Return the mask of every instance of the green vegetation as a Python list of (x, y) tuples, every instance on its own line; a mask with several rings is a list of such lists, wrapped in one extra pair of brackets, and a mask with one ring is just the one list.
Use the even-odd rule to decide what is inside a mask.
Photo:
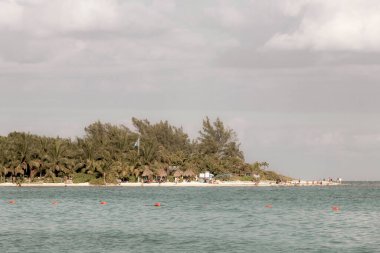
[(7, 137), (0, 136), (0, 182), (63, 182), (71, 179), (73, 183), (87, 182), (97, 185), (126, 181), (135, 182), (142, 178), (146, 180), (152, 180), (156, 178), (173, 181), (175, 170), (181, 173), (186, 171), (190, 175), (205, 171), (209, 171), (223, 180), (237, 179), (252, 180), (264, 179), (269, 180), (288, 180), (288, 178), (267, 170), (268, 162), (249, 164), (245, 163), (244, 157), (234, 131), (225, 127), (222, 121), (218, 119), (213, 123), (207, 118), (203, 120), (202, 128), (199, 132), (199, 138), (191, 141), (187, 134), (180, 128), (172, 126), (166, 121), (152, 124), (147, 120), (132, 119), (136, 132), (125, 126), (118, 126), (96, 122), (85, 128), (85, 136), (73, 140), (58, 137), (54, 138), (34, 135), (28, 133), (12, 132)]

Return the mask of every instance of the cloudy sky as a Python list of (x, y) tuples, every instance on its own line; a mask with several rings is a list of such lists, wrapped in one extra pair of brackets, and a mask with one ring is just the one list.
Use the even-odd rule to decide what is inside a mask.
[(327, 177), (364, 180), (380, 180), (380, 39), (380, 2), (376, 0), (249, 0), (232, 1), (214, 0), (191, 1), (153, 0), (0, 0), (0, 134), (5, 135), (14, 130), (54, 136), (73, 137), (83, 135), (83, 127), (96, 120), (130, 126), (131, 117), (147, 118), (151, 121), (166, 120), (177, 126), (182, 126), (194, 139), (205, 116), (219, 117), (238, 133), (247, 161), (268, 161), (272, 169), (297, 178), (316, 179)]

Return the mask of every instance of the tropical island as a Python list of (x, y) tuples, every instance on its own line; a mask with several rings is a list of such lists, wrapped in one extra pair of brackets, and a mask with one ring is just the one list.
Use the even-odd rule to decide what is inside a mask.
[(163, 183), (200, 182), (215, 183), (228, 181), (251, 182), (257, 184), (261, 181), (267, 181), (279, 183), (293, 180), (268, 169), (268, 162), (255, 162), (251, 164), (246, 162), (235, 131), (225, 126), (218, 117), (213, 123), (207, 116), (203, 121), (198, 138), (191, 140), (181, 127), (172, 126), (166, 120), (153, 124), (146, 120), (131, 118), (135, 131), (123, 125), (114, 125), (98, 121), (86, 127), (84, 136), (76, 139), (40, 136), (22, 132), (13, 132), (5, 136), (0, 136), (0, 183), (21, 185), (26, 184), (51, 183), (97, 185), (119, 185), (125, 183)]

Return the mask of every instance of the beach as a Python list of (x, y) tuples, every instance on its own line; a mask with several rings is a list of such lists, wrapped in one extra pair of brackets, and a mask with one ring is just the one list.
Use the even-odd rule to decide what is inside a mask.
[[(317, 186), (333, 186), (342, 185), (341, 183), (333, 181), (298, 181), (294, 181), (277, 183), (274, 181), (261, 181), (257, 183), (249, 181), (218, 181), (211, 183), (204, 183), (195, 181), (178, 183), (170, 182), (157, 183), (157, 182), (148, 183), (144, 183), (138, 182), (134, 183), (126, 182), (128, 183), (112, 184), (102, 185), (100, 186), (119, 187), (279, 187), (284, 186), (282, 187)], [(97, 185), (92, 185), (88, 183), (22, 183), (21, 187), (80, 187), (99, 186)], [(18, 184), (14, 183), (0, 183), (0, 187), (20, 187)]]

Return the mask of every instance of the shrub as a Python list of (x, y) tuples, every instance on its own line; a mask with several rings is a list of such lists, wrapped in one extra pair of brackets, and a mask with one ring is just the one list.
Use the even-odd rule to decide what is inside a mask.
[(239, 180), (239, 178), (235, 176), (235, 177), (231, 174), (219, 174), (221, 175), (217, 175), (217, 176), (213, 178), (216, 180), (224, 181), (228, 181)]
[(96, 177), (94, 175), (82, 173), (74, 173), (72, 179), (73, 179), (73, 183), (83, 183), (90, 182), (92, 180), (96, 179)]
[[(117, 184), (118, 184), (118, 180), (116, 176), (112, 174), (107, 174), (106, 177), (106, 183)], [(103, 178), (102, 179), (104, 182)]]
[(241, 179), (239, 180), (244, 181), (253, 181), (253, 177), (251, 176), (243, 176), (239, 178)]
[(56, 183), (63, 183), (64, 182), (63, 178), (59, 177), (53, 177), (53, 182)]
[(293, 180), (289, 177), (288, 177), (275, 173), (277, 172), (271, 171), (264, 171), (263, 180), (281, 181), (288, 181)]
[(52, 176), (54, 177), (47, 177), (43, 178), (43, 182), (46, 183), (62, 183), (63, 181), (63, 179), (58, 177)]
[(129, 176), (128, 178), (128, 182), (133, 182), (131, 183), (137, 182), (137, 178), (134, 176)]
[(88, 182), (92, 185), (104, 185), (104, 181), (103, 178), (93, 178), (95, 179), (92, 179)]

